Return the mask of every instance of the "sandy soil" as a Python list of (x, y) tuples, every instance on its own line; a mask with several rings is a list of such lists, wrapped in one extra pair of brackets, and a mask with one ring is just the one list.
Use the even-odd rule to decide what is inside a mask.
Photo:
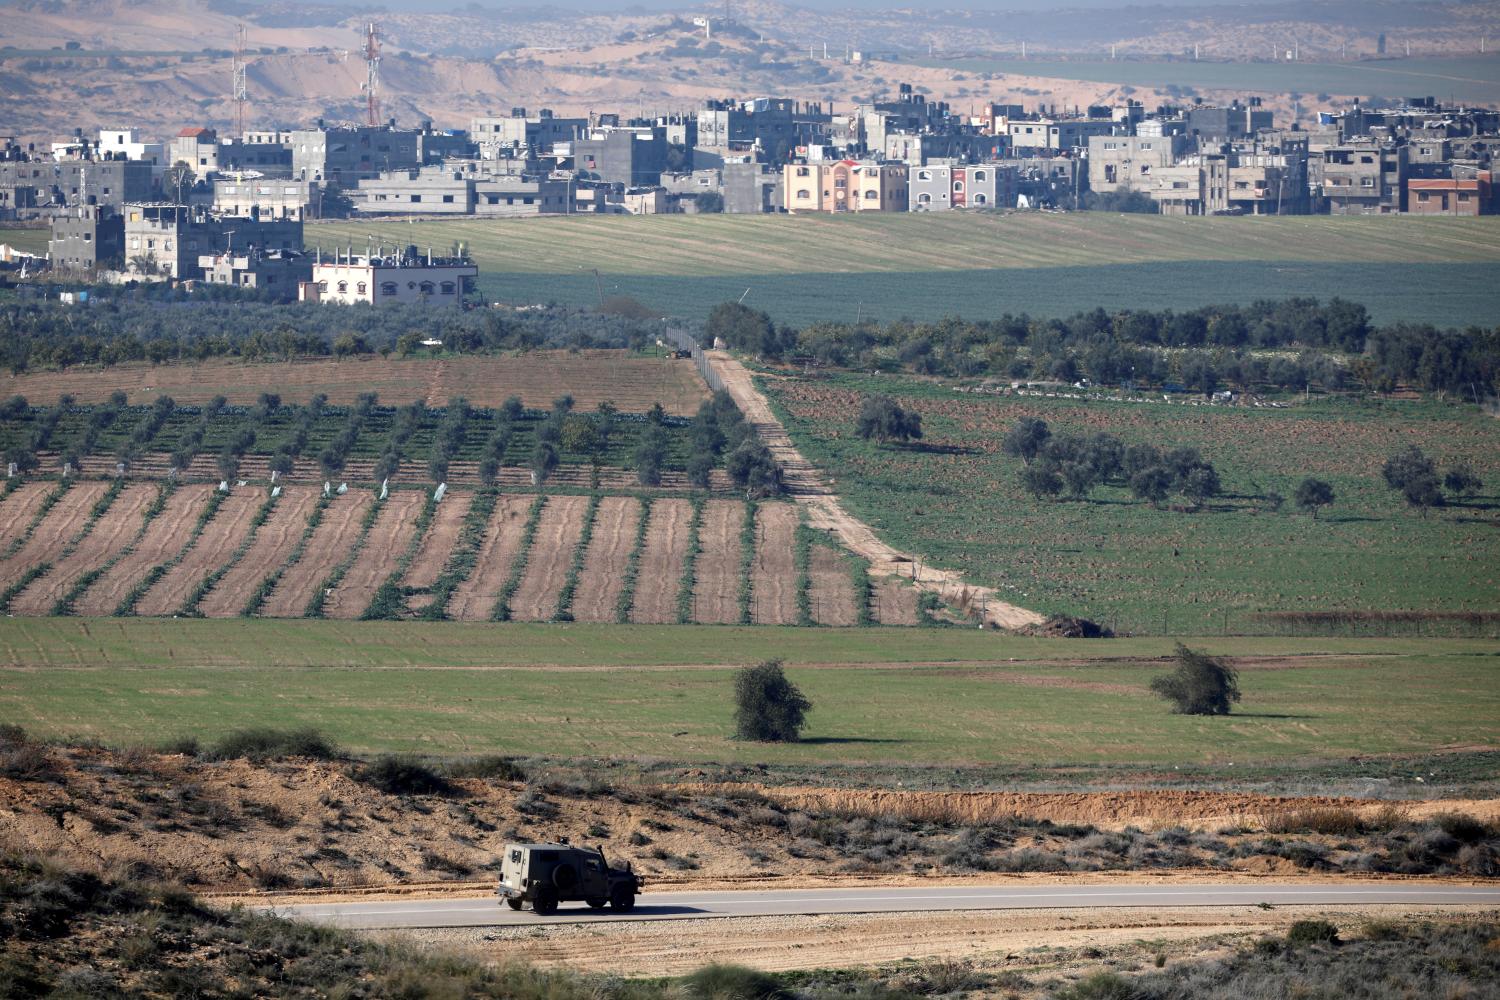
[(420, 588), (431, 587), (442, 571), (461, 530), (462, 523), (473, 500), (473, 494), (450, 490), (438, 505), (433, 518), (403, 581), (406, 586)]
[(756, 547), (752, 568), (751, 612), (755, 624), (795, 624), (797, 620), (797, 576), (794, 560), (795, 533), (799, 522), (799, 513), (795, 504), (765, 503), (759, 505), (756, 518)]
[(46, 615), (58, 599), (66, 594), (83, 575), (99, 567), (137, 536), (142, 527), (142, 514), (159, 493), (157, 487), (139, 483), (125, 488), (68, 557), (60, 562), (12, 601), (11, 610), (16, 615)]
[[(412, 931), (381, 936), (422, 944), (458, 947), (491, 961), (506, 960), (630, 977), (680, 975), (712, 962), (743, 964), (770, 971), (837, 968), (893, 963), (906, 959), (962, 958), (1035, 977), (1068, 977), (1100, 966), (1103, 950), (1148, 965), (1158, 950), (1181, 956), (1189, 943), (1208, 936), (1284, 933), (1292, 922), (1314, 913), (1352, 932), (1369, 919), (1404, 914), (1416, 919), (1486, 911), (1476, 907), (1317, 907), (1279, 906), (1272, 911), (1249, 906), (1230, 908), (1063, 909), (969, 913), (949, 911), (907, 915), (862, 914), (590, 923), (548, 927), (499, 927)], [(1067, 949), (1087, 949), (1087, 954), (1069, 954)]]
[(194, 544), (177, 564), (142, 596), (136, 607), (137, 613), (144, 616), (175, 614), (199, 582), (206, 576), (226, 563), (251, 530), (250, 521), (254, 513), (265, 501), (265, 493), (259, 488), (244, 488), (235, 491), (225, 498)]
[[(91, 481), (74, 484), (47, 513), (30, 537), (12, 556), (0, 560), (0, 591), (13, 584), (33, 566), (57, 557), (61, 550), (84, 528), (91, 508), (107, 492), (109, 485), (103, 482)], [(28, 525), (35, 512), (27, 512), (25, 520)]]
[(267, 519), (259, 528), (252, 543), (240, 560), (219, 581), (200, 603), (199, 611), (207, 617), (230, 617), (237, 616), (261, 582), (284, 562), (304, 532), (307, 519), (317, 501), (320, 491), (315, 488), (286, 486)]
[(850, 577), (850, 570), (843, 556), (828, 546), (815, 544), (811, 547), (809, 563), (809, 600), (813, 621), (820, 625), (851, 626), (858, 622), (858, 610), (855, 605), (854, 587)]
[(495, 601), (508, 579), (519, 544), (522, 529), (533, 497), (524, 495), (505, 495), (500, 497), (492, 514), (486, 534), (477, 554), (476, 564), (468, 577), (452, 594), (447, 610), (449, 617), (465, 621), (488, 620)]
[(344, 559), (359, 535), (361, 523), (369, 508), (375, 501), (375, 495), (361, 488), (341, 496), (335, 496), (310, 540), (300, 561), (288, 568), (264, 604), (260, 614), (269, 617), (301, 617), (310, 600), (331, 571)]
[(914, 625), (918, 624), (917, 603), (918, 590), (895, 578), (888, 576), (875, 581), (873, 589), (874, 616), (877, 622), (888, 625)]
[(556, 612), (558, 599), (583, 531), (589, 498), (581, 496), (555, 496), (548, 499), (541, 513), (527, 558), (526, 569), (511, 601), (512, 618), (519, 621), (550, 621)]
[[(760, 392), (755, 388), (750, 371), (726, 352), (712, 351), (706, 353), (742, 412), (783, 469), (788, 491), (806, 508), (810, 525), (832, 532), (848, 548), (871, 562), (870, 573), (880, 578), (905, 568), (909, 574), (913, 558), (881, 541), (871, 528), (848, 513), (838, 501), (825, 475), (802, 456)], [(1042, 622), (1042, 616), (1002, 601), (992, 590), (967, 584), (959, 574), (919, 564), (917, 586), (937, 593), (945, 603), (960, 607), (972, 604), (982, 607), (986, 622), (998, 627), (1012, 629)]]
[(37, 480), (24, 483), (11, 493), (0, 500), (0, 553), (6, 551), (13, 541), (24, 532), (39, 501), (55, 488), (55, 483), (43, 480)]
[(575, 620), (586, 622), (613, 622), (627, 562), (634, 546), (641, 509), (640, 501), (629, 497), (604, 497), (600, 502), (596, 515), (596, 521), (575, 594), (572, 612)]
[(705, 504), (699, 535), (701, 549), (694, 563), (693, 620), (699, 623), (734, 623), (739, 621), (738, 599), (741, 555), (740, 534), (744, 518), (744, 505), (738, 502), (714, 500)]
[(656, 499), (651, 506), (647, 532), (640, 561), (631, 617), (633, 623), (669, 623), (676, 621), (676, 599), (681, 579), (691, 508), (689, 501), (680, 499)]
[(55, 401), (61, 394), (72, 394), (82, 403), (106, 400), (113, 391), (125, 391), (132, 405), (150, 404), (163, 393), (184, 404), (202, 403), (221, 393), (232, 403), (252, 404), (262, 391), (277, 391), (288, 404), (302, 404), (319, 391), (327, 394), (332, 404), (350, 404), (362, 392), (376, 392), (385, 403), (424, 399), (429, 406), (444, 406), (449, 398), (463, 395), (473, 406), (496, 407), (511, 395), (520, 395), (526, 405), (546, 409), (557, 396), (572, 394), (581, 412), (608, 400), (626, 412), (644, 412), (659, 400), (670, 415), (691, 416), (708, 393), (691, 360), (632, 357), (620, 350), (538, 351), (521, 356), (470, 356), (459, 361), (367, 356), (346, 359), (310, 358), (288, 362), (246, 362), (216, 359), (190, 364), (127, 364), (100, 369), (79, 367), (56, 372), (0, 373), (0, 397), (18, 393), (37, 404)]
[(130, 554), (121, 559), (86, 591), (74, 604), (75, 613), (87, 616), (110, 615), (138, 581), (154, 567), (168, 561), (181, 549), (197, 518), (213, 492), (213, 486), (201, 484), (178, 487), (169, 498), (163, 510), (152, 521)]
[(401, 490), (391, 492), (371, 528), (369, 537), (353, 564), (325, 604), (326, 613), (332, 618), (351, 619), (362, 614), (382, 582), (396, 569), (398, 562), (410, 546), (416, 531), (416, 522), (426, 501), (425, 491)]

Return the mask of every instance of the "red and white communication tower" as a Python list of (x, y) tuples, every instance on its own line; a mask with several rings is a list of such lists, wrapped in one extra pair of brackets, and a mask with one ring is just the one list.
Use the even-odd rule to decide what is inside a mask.
[(380, 59), (380, 52), (378, 32), (374, 23), (370, 22), (367, 26), (367, 33), (364, 53), (367, 66), (367, 79), (364, 86), (367, 100), (367, 125), (375, 127), (381, 124), (378, 90), (378, 70)]

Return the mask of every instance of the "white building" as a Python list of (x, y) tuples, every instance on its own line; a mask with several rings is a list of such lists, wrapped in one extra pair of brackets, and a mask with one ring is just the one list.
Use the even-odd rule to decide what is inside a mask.
[(463, 293), (477, 275), (477, 267), (466, 259), (415, 254), (409, 248), (406, 252), (366, 255), (336, 252), (331, 259), (318, 254), (313, 264), (311, 281), (304, 283), (299, 292), (299, 300), (354, 304), (423, 303), (435, 305), (461, 305)]

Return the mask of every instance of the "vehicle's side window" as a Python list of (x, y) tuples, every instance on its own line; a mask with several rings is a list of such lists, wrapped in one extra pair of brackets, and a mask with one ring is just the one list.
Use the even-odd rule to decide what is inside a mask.
[(519, 864), (522, 860), (522, 853), (519, 849), (510, 851), (510, 860), (512, 863)]

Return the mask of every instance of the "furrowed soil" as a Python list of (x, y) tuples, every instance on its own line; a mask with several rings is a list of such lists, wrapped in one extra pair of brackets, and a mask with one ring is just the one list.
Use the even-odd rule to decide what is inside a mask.
[(473, 500), (473, 494), (450, 491), (438, 505), (433, 518), (403, 581), (404, 586), (416, 588), (430, 588), (441, 573), (461, 529), (462, 522)]
[(523, 621), (545, 621), (553, 619), (558, 598), (583, 530), (583, 520), (588, 504), (587, 498), (580, 496), (553, 496), (547, 500), (537, 524), (533, 541), (528, 554), (525, 572), (511, 602), (513, 620)]
[(756, 545), (752, 568), (751, 613), (754, 624), (795, 624), (797, 620), (797, 576), (794, 557), (795, 534), (799, 521), (799, 514), (795, 503), (763, 503), (758, 506), (756, 517)]
[(181, 549), (197, 518), (213, 492), (213, 486), (200, 484), (177, 487), (172, 493), (161, 512), (154, 518), (133, 550), (98, 579), (74, 604), (74, 612), (84, 616), (106, 616), (112, 614), (136, 583), (154, 567), (168, 561)]
[(450, 397), (463, 396), (474, 406), (495, 407), (514, 394), (529, 407), (546, 409), (558, 397), (571, 394), (582, 411), (609, 400), (624, 411), (643, 412), (659, 401), (670, 415), (691, 416), (708, 393), (691, 360), (643, 357), (621, 350), (539, 351), (516, 356), (471, 356), (450, 360), (383, 358), (373, 356), (342, 359), (312, 358), (288, 362), (248, 362), (222, 360), (154, 365), (133, 363), (103, 368), (74, 367), (64, 371), (0, 374), (0, 396), (19, 394), (38, 406), (70, 393), (81, 403), (105, 401), (113, 391), (126, 391), (130, 404), (150, 404), (163, 393), (184, 404), (202, 403), (221, 393), (233, 404), (253, 404), (261, 391), (277, 391), (286, 403), (305, 403), (314, 393), (325, 393), (334, 405), (350, 404), (362, 393), (376, 392), (382, 401), (407, 402), (421, 398), (430, 406), (443, 406)]
[[(0, 591), (13, 585), (32, 567), (54, 557), (85, 526), (91, 507), (108, 491), (108, 484), (101, 482), (86, 482), (73, 485), (47, 513), (28, 540), (10, 557), (0, 561)], [(28, 525), (31, 517), (28, 511), (26, 518)]]
[(463, 621), (488, 621), (495, 601), (509, 578), (532, 497), (521, 495), (502, 495), (496, 504), (472, 571), (468, 577), (452, 594), (447, 611), (450, 618)]
[(605, 497), (600, 501), (591, 538), (575, 594), (572, 612), (575, 620), (585, 622), (613, 622), (628, 559), (634, 546), (641, 507), (640, 500), (628, 497)]
[(818, 625), (851, 626), (858, 622), (858, 611), (849, 567), (844, 557), (829, 546), (815, 544), (811, 547), (809, 563), (809, 600), (812, 618)]
[(701, 549), (694, 563), (693, 621), (705, 624), (727, 624), (739, 621), (738, 598), (741, 552), (739, 535), (743, 521), (743, 505), (737, 501), (715, 501), (706, 502), (699, 534)]
[(654, 624), (670, 623), (676, 621), (676, 601), (686, 549), (688, 527), (692, 512), (690, 502), (680, 499), (658, 499), (652, 504), (639, 569), (631, 617), (633, 623)]
[(208, 617), (232, 617), (238, 615), (261, 582), (284, 563), (304, 532), (307, 519), (317, 502), (320, 491), (315, 488), (284, 486), (282, 495), (239, 562), (226, 573), (200, 603), (199, 612)]
[(57, 600), (66, 594), (83, 575), (99, 567), (134, 538), (142, 526), (141, 515), (159, 493), (155, 486), (140, 484), (125, 488), (69, 557), (56, 565), (13, 600), (11, 609), (14, 614), (33, 615), (47, 614)]
[(874, 582), (873, 593), (876, 621), (885, 625), (916, 625), (918, 621), (917, 608), (918, 595), (915, 588), (893, 577), (886, 577)]
[(395, 491), (389, 495), (371, 528), (368, 540), (338, 586), (328, 598), (325, 608), (328, 617), (347, 619), (357, 618), (362, 614), (382, 582), (396, 570), (398, 562), (410, 545), (416, 531), (416, 522), (426, 502), (426, 494), (422, 491)]
[(177, 564), (150, 588), (137, 604), (136, 613), (145, 616), (168, 615), (175, 614), (197, 584), (205, 577), (228, 561), (250, 530), (250, 521), (254, 512), (265, 500), (265, 493), (257, 489), (241, 489), (225, 498), (196, 541)]
[(0, 552), (6, 551), (13, 542), (22, 535), (36, 506), (54, 487), (55, 483), (39, 480), (25, 483), (0, 500)]
[(374, 494), (359, 490), (332, 499), (300, 560), (288, 568), (266, 601), (261, 613), (269, 617), (300, 617), (317, 590), (332, 571), (346, 556), (359, 535), (362, 520), (375, 500)]

